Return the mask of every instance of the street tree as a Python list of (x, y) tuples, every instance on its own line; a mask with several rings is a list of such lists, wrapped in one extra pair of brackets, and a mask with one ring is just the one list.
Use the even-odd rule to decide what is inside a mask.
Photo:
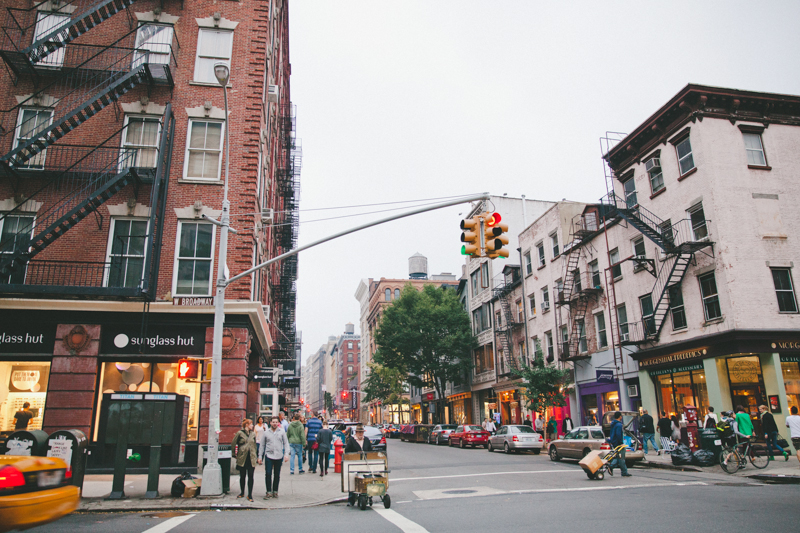
[[(377, 401), (384, 405), (392, 406), (392, 411), (397, 412), (399, 406), (399, 410), (402, 414), (402, 407), (407, 401), (403, 394), (406, 392), (407, 373), (403, 369), (391, 368), (372, 362), (367, 364), (369, 371), (368, 375), (363, 384), (364, 400), (366, 403)], [(402, 422), (402, 415), (399, 420)]]
[(439, 408), (437, 414), (442, 412), (441, 408), (447, 382), (457, 385), (464, 383), (472, 366), (471, 354), (477, 343), (472, 333), (469, 316), (462, 306), (454, 290), (425, 284), (421, 292), (408, 283), (399, 298), (385, 308), (375, 335), (375, 341), (378, 347), (375, 356), (375, 361), (384, 366), (404, 373), (409, 384), (419, 388), (432, 388), (437, 392)]
[(332, 413), (334, 410), (334, 404), (332, 394), (329, 392), (325, 392), (324, 395), (324, 405), (325, 409), (328, 413)]
[(567, 389), (571, 383), (569, 369), (560, 369), (555, 366), (545, 364), (544, 360), (541, 356), (535, 358), (531, 366), (525, 365), (519, 370), (512, 370), (516, 375), (522, 378), (522, 385), (525, 390), (524, 395), (527, 399), (527, 407), (533, 411), (541, 413), (550, 407), (563, 407), (568, 404)]

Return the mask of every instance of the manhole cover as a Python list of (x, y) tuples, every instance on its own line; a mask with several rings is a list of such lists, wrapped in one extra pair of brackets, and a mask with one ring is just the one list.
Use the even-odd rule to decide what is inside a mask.
[(463, 494), (476, 493), (477, 491), (478, 490), (460, 489), (458, 490), (451, 490), (443, 491), (444, 494)]
[(188, 513), (177, 511), (169, 511), (163, 512), (144, 514), (140, 517), (149, 518), (168, 518), (187, 515)]

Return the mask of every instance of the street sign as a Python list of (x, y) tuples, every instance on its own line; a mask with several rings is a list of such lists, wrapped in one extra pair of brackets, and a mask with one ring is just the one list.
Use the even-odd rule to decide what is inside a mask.
[(300, 385), (300, 378), (294, 377), (290, 378), (283, 378), (283, 385), (287, 387), (299, 387)]

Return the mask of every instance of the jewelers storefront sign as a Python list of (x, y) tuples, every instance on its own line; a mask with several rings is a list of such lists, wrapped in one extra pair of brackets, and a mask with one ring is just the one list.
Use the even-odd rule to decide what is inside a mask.
[(703, 358), (707, 353), (707, 349), (703, 348), (703, 349), (692, 350), (643, 359), (639, 361), (640, 368), (649, 368), (663, 365), (679, 363), (686, 361)]

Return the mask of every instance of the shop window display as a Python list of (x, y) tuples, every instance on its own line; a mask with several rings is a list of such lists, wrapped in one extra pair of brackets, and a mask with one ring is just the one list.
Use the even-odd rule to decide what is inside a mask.
[(609, 412), (614, 412), (620, 410), (619, 397), (619, 391), (610, 391), (603, 394), (604, 413)]
[(708, 404), (708, 394), (704, 371), (701, 364), (697, 368), (675, 372), (668, 369), (655, 376), (656, 384), (658, 391), (659, 410), (665, 411), (670, 415), (683, 415), (683, 407), (688, 404), (698, 408), (698, 413), (703, 415), (707, 412)]
[(15, 427), (14, 414), (23, 408), (24, 403), (30, 403), (29, 410), (35, 415), (28, 421), (28, 430), (42, 429), (47, 392), (50, 366), (50, 362), (0, 362), (0, 431), (14, 431)]
[(789, 412), (793, 406), (800, 409), (800, 363), (796, 362), (788, 362), (782, 361), (781, 366), (788, 404)]
[[(106, 362), (101, 365), (100, 389), (102, 393), (130, 392), (153, 393), (172, 393), (185, 395), (190, 398), (189, 417), (187, 431), (187, 441), (198, 441), (200, 383), (193, 383), (178, 378), (178, 363), (138, 362)], [(94, 432), (94, 439), (96, 441), (99, 423), (99, 415), (103, 396), (99, 393), (98, 398), (97, 417)]]

